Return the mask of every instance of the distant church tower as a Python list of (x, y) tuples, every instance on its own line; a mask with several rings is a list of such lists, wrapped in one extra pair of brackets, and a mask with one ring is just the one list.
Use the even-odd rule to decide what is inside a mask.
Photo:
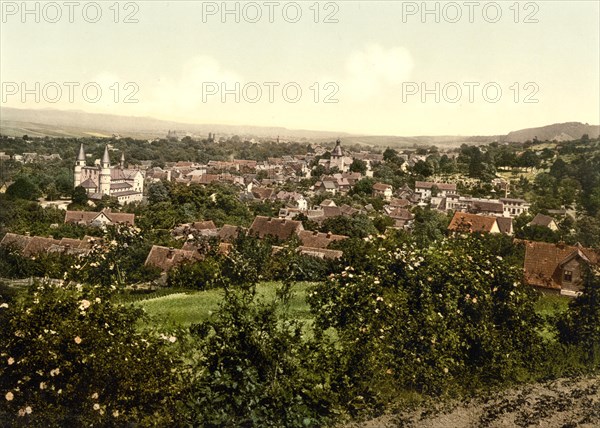
[(100, 180), (99, 193), (109, 195), (110, 193), (111, 179), (110, 160), (107, 146), (105, 146), (105, 149), (101, 164)]
[(122, 152), (120, 161), (120, 165), (121, 169), (124, 169), (125, 167), (125, 157), (124, 152)]
[(81, 185), (81, 176), (82, 168), (86, 166), (86, 161), (85, 154), (83, 146), (83, 142), (80, 147), (79, 153), (75, 164), (74, 171), (74, 187), (77, 187)]
[(331, 155), (331, 163), (330, 161), (331, 166), (337, 166), (340, 171), (344, 171), (344, 167), (345, 167), (344, 163), (343, 152), (341, 146), (341, 140), (337, 139), (335, 148), (332, 150)]

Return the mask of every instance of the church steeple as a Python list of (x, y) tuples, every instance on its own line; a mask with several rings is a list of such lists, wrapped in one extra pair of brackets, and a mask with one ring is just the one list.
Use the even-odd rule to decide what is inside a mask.
[(85, 163), (86, 157), (85, 159), (85, 154), (84, 150), (83, 143), (81, 143), (78, 156), (77, 159), (78, 163), (80, 161), (84, 161)]
[(110, 195), (111, 177), (110, 160), (108, 150), (108, 146), (105, 146), (105, 149), (101, 163), (101, 167), (99, 179), (100, 183), (99, 184), (99, 192), (106, 195)]
[(103, 168), (106, 164), (106, 166), (110, 166), (110, 159), (108, 150), (108, 146), (105, 146), (105, 148), (102, 160), (101, 162)]
[(74, 187), (81, 185), (81, 180), (82, 168), (86, 166), (86, 158), (84, 150), (83, 143), (80, 146), (79, 153), (76, 160), (74, 168)]
[(123, 170), (125, 166), (125, 157), (124, 152), (121, 153), (120, 166)]

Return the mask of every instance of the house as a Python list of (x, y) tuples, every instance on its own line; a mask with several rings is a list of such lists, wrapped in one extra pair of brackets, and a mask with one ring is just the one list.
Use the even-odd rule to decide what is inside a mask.
[(69, 254), (87, 254), (91, 248), (93, 242), (100, 239), (85, 236), (83, 240), (68, 238), (64, 238), (60, 240), (45, 237), (20, 235), (12, 233), (7, 233), (0, 242), (0, 247), (7, 248), (11, 248), (17, 251), (26, 257), (34, 257), (46, 253), (54, 253), (59, 252)]
[(244, 230), (243, 227), (226, 224), (218, 230), (218, 235), (219, 239), (223, 242), (232, 242), (238, 237), (240, 232)]
[(202, 259), (202, 255), (197, 251), (170, 248), (161, 246), (153, 245), (145, 261), (145, 266), (150, 266), (159, 268), (162, 272), (166, 272), (174, 267), (186, 262), (190, 262)]
[(259, 187), (253, 186), (251, 190), (252, 195), (257, 199), (264, 201), (269, 200), (274, 197), (275, 193), (274, 189), (265, 187)]
[(409, 225), (410, 222), (414, 219), (414, 215), (411, 212), (404, 208), (395, 208), (387, 215), (394, 220), (394, 227), (399, 228), (404, 228)]
[(448, 230), (456, 232), (469, 232), (473, 233), (477, 232), (482, 233), (501, 233), (497, 220), (497, 217), (479, 215), (461, 212), (455, 212), (455, 213), (448, 227)]
[(197, 222), (181, 224), (172, 230), (172, 235), (176, 237), (176, 239), (179, 237), (185, 237), (190, 238), (194, 236), (214, 237), (218, 236), (218, 232), (217, 228), (212, 220), (206, 221), (197, 221)]
[(470, 210), (471, 212), (485, 215), (498, 216), (503, 216), (504, 212), (504, 204), (498, 201), (474, 199), (471, 205)]
[(505, 216), (515, 217), (523, 213), (527, 213), (530, 207), (530, 203), (522, 199), (506, 198), (500, 198), (499, 200), (503, 203), (504, 213)]
[(562, 243), (556, 244), (552, 243), (529, 241), (523, 241), (525, 246), (524, 273), (524, 279), (526, 283), (547, 292), (572, 296), (579, 293), (582, 280), (582, 264), (595, 265), (600, 265), (600, 254), (592, 249), (583, 247), (581, 245), (569, 246)]
[(342, 257), (344, 251), (338, 250), (333, 250), (329, 249), (319, 248), (301, 246), (297, 248), (300, 254), (319, 258), (324, 259), (338, 259)]
[(110, 208), (106, 208), (99, 212), (87, 211), (75, 211), (67, 210), (65, 216), (64, 223), (71, 223), (89, 226), (94, 226), (103, 227), (107, 225), (111, 225), (122, 224), (130, 226), (135, 226), (135, 214), (131, 213), (120, 213), (112, 212)]
[(392, 197), (393, 193), (393, 189), (391, 185), (386, 184), (382, 183), (375, 183), (373, 186), (373, 196), (377, 196), (381, 197), (387, 201), (390, 201)]
[(456, 184), (447, 183), (443, 183), (427, 182), (415, 181), (415, 193), (419, 193), (422, 199), (426, 199), (432, 197), (434, 193), (437, 193), (436, 196), (444, 197), (450, 194), (455, 194), (457, 189)]
[(290, 239), (293, 235), (297, 234), (301, 231), (304, 230), (301, 221), (274, 218), (262, 216), (257, 216), (254, 220), (249, 230), (249, 235), (258, 237), (262, 239), (268, 236), (274, 237), (280, 240), (285, 240)]
[(324, 233), (316, 232), (308, 230), (303, 230), (298, 233), (298, 237), (301, 239), (302, 246), (306, 247), (321, 248), (328, 248), (329, 245), (334, 242), (343, 240), (348, 238), (348, 236), (342, 235), (338, 235), (330, 233)]
[(551, 217), (540, 213), (538, 213), (532, 220), (528, 225), (529, 226), (538, 226), (547, 227), (551, 230), (553, 231), (557, 231), (558, 230), (558, 226), (554, 219), (554, 218)]

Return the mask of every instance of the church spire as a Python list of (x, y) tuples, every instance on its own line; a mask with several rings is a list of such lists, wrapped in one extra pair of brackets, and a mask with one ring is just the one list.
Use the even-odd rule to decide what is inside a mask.
[(77, 159), (77, 161), (85, 161), (85, 154), (84, 150), (83, 143), (81, 143), (79, 153)]
[(110, 160), (108, 150), (108, 146), (105, 146), (105, 148), (102, 160), (102, 164), (110, 165)]

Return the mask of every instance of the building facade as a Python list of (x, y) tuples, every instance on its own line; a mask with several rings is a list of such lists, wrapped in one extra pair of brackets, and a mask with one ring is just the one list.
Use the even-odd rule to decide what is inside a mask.
[(142, 171), (138, 169), (125, 168), (125, 161), (124, 154), (122, 154), (120, 164), (115, 166), (110, 166), (110, 159), (107, 146), (104, 151), (100, 165), (91, 166), (87, 166), (85, 152), (82, 143), (74, 168), (74, 187), (82, 186), (85, 189), (90, 199), (99, 200), (105, 195), (117, 198), (118, 202), (122, 204), (141, 201), (143, 197), (144, 181), (144, 175)]

